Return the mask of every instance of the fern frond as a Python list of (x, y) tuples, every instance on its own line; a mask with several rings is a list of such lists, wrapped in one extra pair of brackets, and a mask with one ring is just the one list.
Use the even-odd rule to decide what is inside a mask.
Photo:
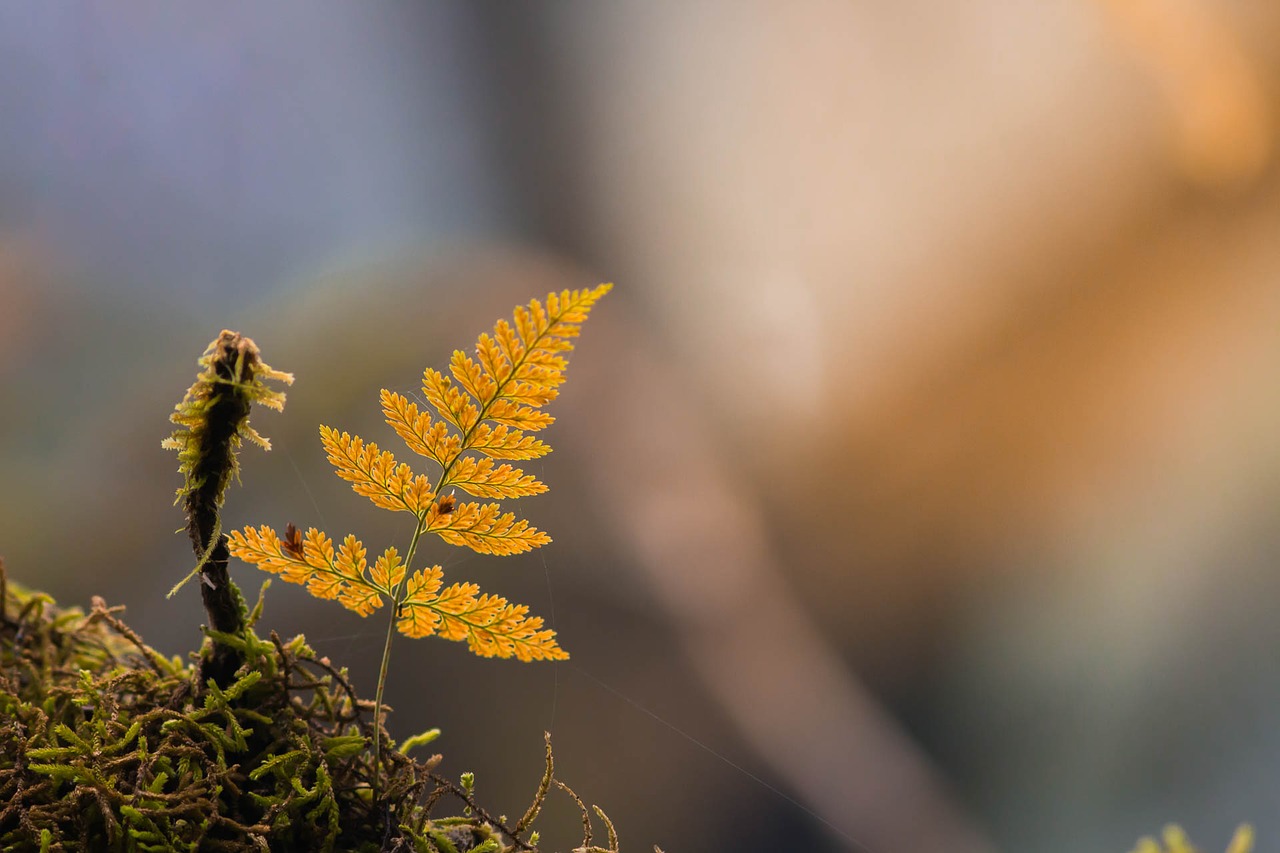
[(467, 547), (479, 553), (503, 556), (522, 553), (550, 543), (551, 537), (531, 526), (524, 519), (518, 521), (512, 513), (502, 513), (499, 504), (459, 503), (449, 514), (439, 513), (434, 506), (426, 516), (425, 530), (435, 532), (449, 543)]
[(329, 570), (315, 572), (307, 581), (307, 589), (313, 596), (323, 599), (338, 599), (351, 580), (356, 579), (363, 587), (368, 568), (365, 547), (351, 535), (346, 536), (335, 557), (331, 541), (317, 530), (313, 535), (309, 530), (304, 540), (304, 555), (318, 551), (317, 544), (325, 549), (323, 555), (327, 561)]
[(493, 423), (531, 432), (543, 429), (554, 423), (555, 418), (533, 406), (522, 405), (504, 397), (495, 400), (489, 405), (485, 417)]
[[(451, 358), (450, 372), (461, 388), (478, 401), (485, 402), (492, 399), (496, 392), (498, 384), (493, 375), (460, 350), (455, 350)], [(481, 335), (481, 341), (487, 336)]]
[[(494, 505), (465, 504), (445, 513), (438, 507), (421, 514), (427, 500), (453, 486), (473, 496), (488, 499), (509, 499), (544, 493), (548, 488), (535, 477), (508, 464), (496, 465), (493, 460), (522, 460), (539, 458), (552, 450), (546, 443), (528, 434), (550, 426), (555, 419), (540, 408), (557, 397), (573, 342), (594, 303), (612, 288), (608, 283), (594, 288), (547, 294), (545, 305), (536, 299), (514, 311), (514, 322), (499, 319), (492, 332), (479, 335), (474, 357), (458, 349), (450, 359), (449, 375), (430, 367), (423, 372), (422, 393), (439, 420), (402, 395), (384, 389), (380, 395), (385, 420), (412, 450), (436, 462), (442, 470), (433, 490), (422, 489), (411, 498), (405, 492), (412, 471), (396, 464), (391, 453), (329, 428), (321, 428), (327, 452), (339, 473), (378, 505), (396, 509), (418, 508), (424, 531), (434, 531), (448, 542), (488, 554), (517, 554), (550, 542), (550, 538)], [(466, 455), (470, 450), (487, 459)]]
[(462, 451), (460, 436), (450, 431), (445, 421), (434, 421), (428, 412), (420, 412), (418, 406), (402, 395), (383, 389), (381, 393), (382, 408), (386, 421), (415, 453), (430, 458), (444, 469), (449, 467)]
[(397, 463), (391, 451), (380, 451), (375, 442), (366, 443), (359, 437), (322, 425), (319, 430), (328, 459), (340, 477), (352, 483), (355, 493), (368, 497), (377, 506), (391, 510), (405, 510), (420, 515), (431, 505), (434, 494), (429, 480), (423, 475), (416, 475), (407, 464)]
[(441, 416), (464, 433), (470, 431), (479, 420), (480, 412), (465, 393), (452, 385), (452, 381), (434, 368), (427, 368), (424, 372), (422, 389), (425, 397)]
[(512, 604), (497, 595), (480, 595), (478, 586), (471, 583), (458, 583), (441, 590), (440, 567), (434, 567), (429, 574), (416, 573), (410, 585), (412, 591), (402, 604), (402, 614), (396, 625), (402, 633), (414, 637), (436, 634), (446, 639), (458, 641), (466, 640), (471, 651), (484, 657), (517, 658), (522, 661), (567, 659), (568, 655), (556, 644), (554, 631), (542, 629), (543, 621), (540, 617), (529, 617), (527, 606)]
[(468, 449), (476, 451), (492, 458), (507, 460), (528, 460), (542, 457), (551, 452), (552, 448), (544, 442), (519, 430), (505, 425), (491, 426), (487, 423), (480, 423), (473, 432)]
[(425, 571), (417, 570), (410, 577), (406, 585), (397, 626), (400, 631), (409, 637), (424, 637), (434, 633), (441, 617), (429, 604), (436, 599), (436, 594), (442, 585), (443, 570), (437, 565)]
[(396, 547), (389, 547), (375, 562), (370, 574), (370, 578), (373, 584), (381, 592), (389, 596), (393, 596), (403, 580), (405, 575), (405, 564), (401, 561)]
[(520, 497), (540, 494), (547, 491), (547, 486), (521, 470), (505, 464), (496, 467), (493, 458), (476, 459), (472, 457), (463, 457), (451, 468), (441, 484), (441, 488), (454, 486), (476, 497), (499, 499)]
[(308, 530), (303, 539), (300, 553), (291, 546), (289, 540), (282, 540), (272, 527), (264, 525), (257, 529), (250, 526), (231, 532), (228, 537), (228, 546), (231, 554), (245, 562), (277, 575), (287, 582), (306, 586), (310, 593), (320, 598), (332, 599), (365, 617), (382, 605), (381, 593), (385, 592), (369, 575), (365, 549), (362, 543), (352, 535), (348, 535), (336, 551), (329, 537), (313, 527)]
[(515, 499), (548, 491), (537, 477), (507, 463), (544, 457), (552, 447), (532, 434), (555, 422), (542, 408), (557, 398), (574, 340), (593, 306), (613, 285), (603, 284), (591, 289), (565, 290), (516, 308), (511, 321), (503, 319), (479, 337), (473, 353), (454, 351), (447, 372), (427, 367), (421, 380), (424, 403), (385, 389), (379, 395), (384, 418), (411, 450), (440, 466), (435, 484), (374, 443), (328, 426), (319, 427), (322, 445), (337, 474), (379, 507), (413, 513), (417, 524), (405, 556), (390, 547), (369, 566), (364, 546), (351, 535), (336, 550), (331, 539), (312, 527), (303, 537), (290, 525), (283, 540), (268, 526), (231, 533), (230, 549), (237, 557), (365, 615), (388, 602), (392, 608), (375, 706), (380, 707), (391, 638), (396, 630), (411, 637), (435, 635), (466, 643), (476, 655), (523, 660), (558, 660), (568, 658), (540, 617), (529, 616), (527, 607), (481, 591), (472, 582), (444, 586), (441, 567), (410, 571), (422, 533), (436, 533), (447, 543), (485, 554), (504, 555), (523, 553), (550, 543), (549, 536), (495, 503), (457, 502), (457, 490), (483, 500)]

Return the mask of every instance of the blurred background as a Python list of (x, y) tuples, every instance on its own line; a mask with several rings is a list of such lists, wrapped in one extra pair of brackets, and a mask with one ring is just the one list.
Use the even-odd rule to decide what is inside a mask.
[[(177, 460), (158, 446), (204, 346), (226, 326), (255, 337), (269, 364), (297, 374), (285, 412), (253, 416), (274, 450), (246, 449), (224, 522), (311, 526), (401, 545), (408, 532), (330, 474), (315, 429), (322, 422), (398, 447), (376, 404), (379, 387), (414, 392), (419, 376), (521, 304), (552, 289), (618, 282), (587, 325), (547, 438), (557, 451), (531, 467), (552, 491), (514, 506), (556, 541), (525, 558), (481, 558), (439, 545), (426, 557), (549, 618), (574, 659), (559, 665), (483, 661), (439, 640), (396, 644), (387, 694), (397, 737), (440, 725), (446, 772), (477, 771), (482, 798), (513, 815), (524, 809), (540, 777), (543, 729), (553, 732), (559, 774), (615, 818), (626, 849), (773, 851), (1121, 851), (1173, 819), (1214, 850), (1243, 819), (1256, 823), (1264, 850), (1280, 842), (1280, 621), (1280, 384), (1280, 179), (1274, 162), (1280, 87), (1280, 5), (1248, 0), (1079, 0), (942, 2), (304, 3), (198, 5), (89, 1), (0, 6), (0, 548), (12, 577), (76, 604), (103, 593), (152, 644), (173, 655), (196, 647), (203, 614), (192, 588), (168, 602), (163, 595), (193, 564), (172, 498)], [(382, 627), (279, 583), (269, 592), (263, 626), (306, 636), (372, 695)], [(559, 801), (543, 833), (555, 849), (574, 845), (578, 815)], [(232, 572), (252, 598), (263, 576), (243, 566)]]

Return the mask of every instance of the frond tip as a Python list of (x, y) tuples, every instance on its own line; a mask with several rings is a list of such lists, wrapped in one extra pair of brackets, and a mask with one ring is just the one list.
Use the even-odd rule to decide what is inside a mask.
[[(380, 398), (385, 419), (413, 451), (433, 461), (441, 468), (434, 492), (439, 495), (450, 486), (479, 498), (503, 500), (539, 494), (548, 488), (531, 474), (494, 460), (530, 460), (546, 455), (552, 448), (531, 434), (550, 425), (555, 419), (541, 409), (558, 396), (574, 341), (594, 304), (612, 288), (607, 282), (593, 289), (565, 290), (516, 308), (512, 321), (499, 320), (491, 332), (480, 334), (473, 355), (457, 349), (451, 357), (448, 375), (432, 367), (424, 370), (421, 394), (436, 416), (404, 396), (384, 389)], [(425, 529), (436, 532), (448, 542), (488, 554), (516, 554), (548, 543), (550, 538), (492, 504), (461, 504), (447, 520), (424, 514)]]

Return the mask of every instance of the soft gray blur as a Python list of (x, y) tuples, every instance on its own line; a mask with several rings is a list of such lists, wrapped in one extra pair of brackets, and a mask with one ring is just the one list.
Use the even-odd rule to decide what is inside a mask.
[[(411, 393), (424, 366), (441, 366), (514, 305), (554, 289), (618, 282), (588, 323), (547, 438), (557, 451), (531, 466), (552, 492), (513, 505), (556, 541), (524, 558), (484, 558), (440, 547), (426, 557), (551, 619), (574, 659), (560, 666), (483, 661), (441, 640), (396, 643), (388, 692), (397, 735), (441, 725), (448, 773), (471, 769), (498, 810), (521, 812), (539, 777), (542, 730), (553, 731), (561, 775), (616, 820), (627, 850), (1093, 851), (1127, 851), (1138, 836), (1178, 820), (1210, 851), (1249, 819), (1267, 850), (1280, 834), (1271, 792), (1280, 784), (1279, 668), (1274, 659), (1280, 491), (1280, 187), (1274, 162), (1280, 87), (1280, 7), (1232, 0), (1087, 0), (934, 2), (308, 3), (202, 6), (84, 1), (0, 6), (0, 551), (14, 577), (75, 603), (101, 593), (168, 654), (194, 649), (202, 616), (195, 594), (162, 595), (192, 564), (172, 501), (177, 460), (158, 446), (203, 347), (226, 326), (254, 337), (271, 365), (298, 374), (284, 413), (254, 414), (273, 451), (246, 450), (225, 521), (357, 532), (370, 547), (404, 541), (403, 519), (376, 510), (328, 471), (315, 430), (323, 422), (398, 448), (376, 407), (379, 387)], [(382, 627), (278, 583), (269, 591), (264, 626), (308, 635), (371, 695)], [(549, 815), (552, 846), (570, 846), (577, 817), (564, 802)], [(262, 579), (244, 566), (234, 574), (251, 597)]]

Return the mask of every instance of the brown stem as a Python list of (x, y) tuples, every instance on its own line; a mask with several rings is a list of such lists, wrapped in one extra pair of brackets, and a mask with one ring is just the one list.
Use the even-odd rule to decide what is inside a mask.
[[(201, 586), (202, 599), (211, 629), (232, 635), (243, 630), (242, 607), (238, 590), (230, 581), (227, 567), (229, 557), (226, 535), (221, 535), (202, 571)], [(210, 654), (202, 661), (201, 684), (211, 677), (220, 687), (226, 687), (234, 681), (234, 674), (242, 663), (240, 651), (214, 640)]]

